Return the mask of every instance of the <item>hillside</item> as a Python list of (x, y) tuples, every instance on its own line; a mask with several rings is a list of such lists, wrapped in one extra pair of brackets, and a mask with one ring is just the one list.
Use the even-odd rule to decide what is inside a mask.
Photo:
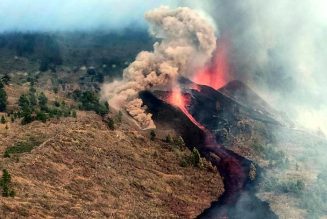
[(177, 217), (192, 218), (196, 216), (223, 192), (223, 183), (215, 171), (193, 167), (181, 167), (180, 162), (182, 157), (191, 152), (187, 150), (176, 150), (170, 145), (158, 139), (154, 141), (149, 140), (146, 133), (142, 133), (125, 125), (115, 131), (110, 131), (98, 115), (91, 112), (79, 112), (76, 119), (72, 118), (55, 119), (46, 123), (34, 122), (24, 126), (17, 123), (9, 124), (8, 130), (1, 126), (1, 146), (0, 151), (1, 155), (6, 148), (23, 141), (32, 141), (39, 144), (29, 153), (25, 153), (6, 158), (1, 157), (1, 168), (6, 168), (12, 176), (13, 188), (16, 193), (14, 198), (0, 198), (1, 202), (0, 214), (7, 218), (28, 217), (65, 217), (94, 218), (113, 217), (117, 218), (136, 217), (156, 217), (173, 218)]

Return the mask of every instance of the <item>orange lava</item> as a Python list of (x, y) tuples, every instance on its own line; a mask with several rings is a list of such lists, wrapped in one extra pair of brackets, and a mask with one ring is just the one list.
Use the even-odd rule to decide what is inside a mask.
[(220, 41), (218, 42), (218, 46), (215, 52), (212, 62), (207, 66), (195, 73), (195, 74), (192, 79), (192, 81), (198, 84), (205, 85), (209, 86), (215, 89), (221, 88), (221, 87), (227, 83), (227, 76), (229, 71), (228, 54), (228, 43), (227, 38), (223, 37), (222, 37)]
[(178, 87), (176, 87), (172, 89), (172, 91), (167, 100), (167, 102), (174, 106), (178, 107), (191, 121), (194, 124), (204, 131), (205, 127), (195, 120), (193, 116), (188, 112), (187, 108), (186, 108), (189, 101), (182, 93), (180, 88)]

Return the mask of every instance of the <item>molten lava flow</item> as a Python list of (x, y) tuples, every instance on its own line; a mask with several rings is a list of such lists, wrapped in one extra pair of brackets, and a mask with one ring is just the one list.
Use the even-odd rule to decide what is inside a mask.
[(187, 106), (189, 100), (182, 94), (180, 87), (174, 87), (172, 91), (167, 100), (170, 104), (175, 106), (179, 108), (191, 121), (194, 124), (204, 131), (205, 127), (195, 120), (193, 116), (189, 113), (186, 107), (186, 104)]
[(227, 81), (227, 75), (229, 71), (228, 54), (228, 42), (226, 37), (222, 37), (222, 39), (218, 42), (218, 46), (215, 52), (212, 62), (207, 66), (195, 73), (194, 77), (192, 79), (193, 82), (203, 85), (206, 85), (211, 87), (215, 89), (217, 89), (223, 86)]

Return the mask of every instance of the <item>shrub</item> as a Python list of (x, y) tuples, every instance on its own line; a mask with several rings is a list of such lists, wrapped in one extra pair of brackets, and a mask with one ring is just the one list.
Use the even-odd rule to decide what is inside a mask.
[(72, 117), (76, 118), (77, 116), (77, 114), (75, 110), (74, 109), (71, 113)]
[(39, 111), (41, 112), (38, 112), (36, 116), (36, 120), (42, 121), (44, 124), (47, 120), (47, 116), (43, 111)]
[(176, 146), (180, 147), (184, 147), (185, 145), (185, 143), (182, 137), (180, 135), (178, 138), (174, 139), (174, 142)]
[(170, 144), (174, 142), (174, 141), (171, 135), (169, 134), (168, 134), (165, 139), (165, 142)]
[(116, 118), (117, 122), (120, 123), (122, 122), (122, 117), (123, 115), (121, 111), (119, 111)]
[(10, 157), (12, 153), (13, 154), (17, 154), (29, 152), (35, 147), (41, 144), (43, 140), (32, 137), (30, 137), (30, 138), (24, 141), (20, 141), (15, 144), (12, 146), (7, 148), (4, 153), (4, 157)]
[(156, 136), (156, 134), (154, 130), (151, 130), (150, 134), (150, 138), (153, 142), (155, 140)]
[(4, 158), (10, 158), (10, 156), (9, 151), (5, 150), (4, 154)]
[(115, 128), (114, 120), (112, 118), (108, 118), (107, 123), (108, 128), (112, 130), (116, 129)]

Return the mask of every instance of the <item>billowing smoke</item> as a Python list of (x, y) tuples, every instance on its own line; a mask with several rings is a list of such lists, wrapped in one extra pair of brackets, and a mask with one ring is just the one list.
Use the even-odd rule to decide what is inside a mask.
[(264, 1), (258, 0), (236, 0), (232, 1), (218, 0), (197, 1), (185, 0), (181, 4), (204, 10), (213, 17), (221, 33), (227, 37), (230, 43), (229, 48), (230, 75), (236, 79), (241, 80), (255, 88), (268, 101), (276, 108), (287, 113), (289, 117), (299, 125), (316, 131), (320, 129), (327, 134), (327, 88), (327, 65), (325, 60), (327, 55), (327, 18), (326, 14), (327, 4), (326, 0), (303, 0), (299, 1), (285, 0)]
[(190, 76), (197, 67), (202, 66), (211, 58), (213, 52), (216, 47), (216, 40), (214, 27), (196, 12), (188, 8), (184, 7), (173, 9), (164, 6), (150, 11), (145, 14), (146, 19), (150, 24), (150, 33), (160, 40), (154, 44), (154, 49), (152, 52), (144, 51), (140, 52), (135, 59), (124, 71), (122, 80), (103, 85), (102, 90), (102, 97), (110, 102), (109, 104), (117, 108), (124, 107), (127, 112), (144, 128), (153, 127), (153, 123), (150, 115), (146, 113), (144, 108), (142, 108), (142, 101), (136, 97), (140, 91), (162, 86), (175, 86), (176, 81), (179, 76)]

